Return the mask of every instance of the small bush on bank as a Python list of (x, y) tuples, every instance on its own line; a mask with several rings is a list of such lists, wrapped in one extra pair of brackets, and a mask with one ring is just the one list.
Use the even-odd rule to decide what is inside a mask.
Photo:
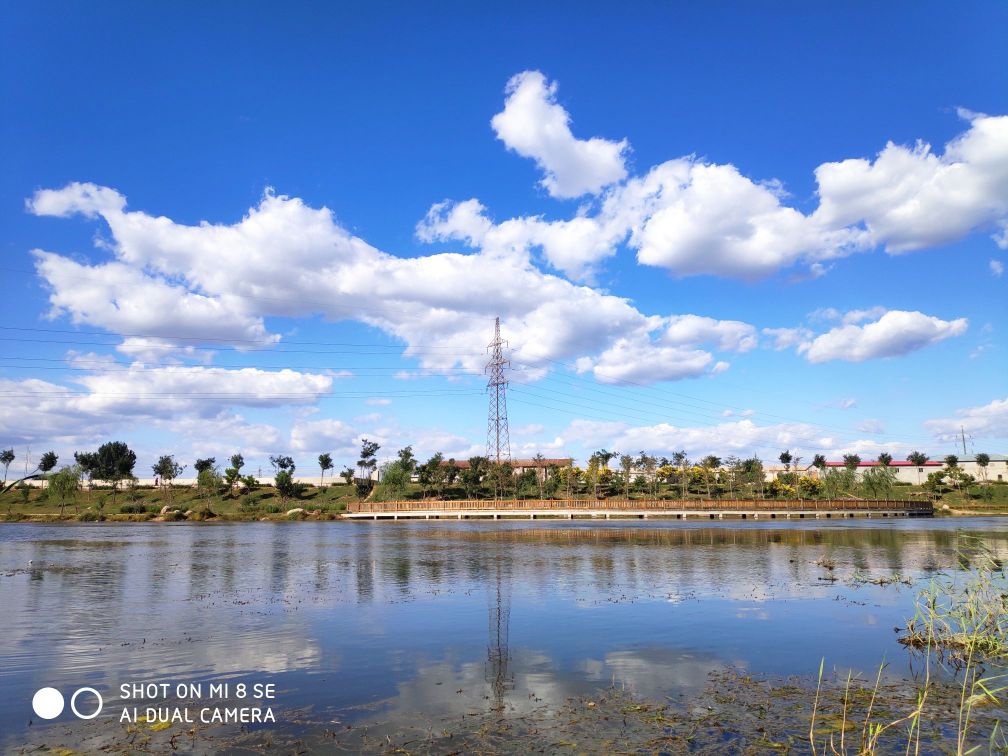
[(130, 504), (125, 504), (120, 507), (120, 513), (125, 514), (144, 514), (150, 511), (146, 505), (138, 503), (128, 503)]
[(90, 508), (77, 514), (77, 520), (81, 522), (96, 522), (104, 520), (104, 516)]

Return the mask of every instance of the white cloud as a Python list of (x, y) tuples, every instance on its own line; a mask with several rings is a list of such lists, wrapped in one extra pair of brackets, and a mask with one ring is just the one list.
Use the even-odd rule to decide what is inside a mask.
[(888, 311), (886, 307), (876, 306), (871, 308), (847, 311), (840, 316), (841, 322), (846, 325), (855, 324), (874, 319), (878, 319)]
[(520, 155), (534, 159), (545, 174), (541, 183), (551, 196), (562, 198), (577, 197), (587, 193), (594, 194), (606, 186), (625, 178), (627, 174), (623, 159), (629, 147), (627, 141), (614, 142), (597, 137), (586, 140), (575, 139), (570, 128), (570, 117), (566, 110), (556, 102), (557, 83), (548, 81), (539, 71), (525, 71), (513, 77), (507, 84), (505, 109), (493, 117), (491, 124), (498, 138)]
[(873, 162), (863, 159), (852, 159), (820, 165), (815, 172), (819, 187), (820, 205), (812, 217), (833, 228), (865, 224), (873, 245), (883, 245), (890, 254), (903, 253), (954, 241), (976, 230), (1004, 231), (1008, 222), (1008, 116), (993, 117), (960, 111), (960, 115), (970, 122), (969, 128), (946, 145), (943, 155), (934, 154), (928, 144), (919, 141), (913, 148), (888, 143)]
[(786, 448), (809, 463), (814, 454), (822, 453), (831, 459), (840, 459), (845, 452), (874, 456), (884, 450), (901, 459), (911, 448), (903, 442), (874, 439), (856, 439), (844, 441), (816, 426), (804, 423), (788, 422), (769, 425), (759, 425), (747, 419), (702, 426), (677, 426), (668, 422), (645, 426), (632, 426), (625, 423), (605, 423), (582, 420), (573, 421), (562, 435), (580, 440), (585, 450), (605, 448), (625, 453), (637, 453), (640, 449), (659, 456), (669, 457), (676, 451), (685, 449), (692, 459), (715, 453), (723, 458), (732, 455), (742, 457), (757, 455), (767, 464), (777, 464), (777, 455)]
[(772, 338), (773, 342), (773, 349), (780, 351), (798, 346), (805, 342), (813, 336), (812, 332), (807, 329), (798, 327), (799, 328), (763, 328), (762, 333)]
[(370, 398), (365, 401), (366, 405), (375, 406), (387, 406), (392, 404), (392, 400), (387, 398)]
[[(278, 337), (267, 334), (261, 317), (251, 315), (247, 304), (229, 293), (212, 296), (187, 289), (184, 285), (148, 275), (139, 266), (118, 262), (89, 266), (50, 252), (34, 250), (36, 270), (50, 289), (50, 318), (66, 314), (76, 324), (91, 324), (116, 332), (158, 337), (189, 336), (188, 345), (206, 343), (205, 338), (246, 345), (250, 341), (266, 344), (276, 342)], [(158, 339), (126, 339), (121, 346), (122, 351), (136, 355), (167, 354), (157, 347)], [(56, 206), (57, 192), (49, 192), (50, 198), (43, 206)], [(71, 195), (77, 194), (77, 184), (66, 188)]]
[[(788, 205), (781, 181), (749, 179), (731, 164), (714, 164), (690, 155), (656, 165), (643, 175), (626, 179), (622, 161), (614, 159), (600, 207), (581, 207), (569, 221), (517, 218), (492, 228), (519, 232), (525, 244), (542, 245), (547, 261), (569, 275), (583, 279), (628, 236), (641, 264), (663, 267), (680, 276), (704, 274), (756, 280), (798, 263), (814, 278), (828, 272), (831, 260), (879, 247), (896, 254), (952, 242), (976, 231), (990, 231), (999, 247), (1008, 247), (1008, 116), (987, 116), (960, 111), (970, 126), (936, 155), (926, 143), (910, 147), (888, 144), (873, 161), (860, 158), (822, 164), (815, 169), (820, 206), (808, 214)], [(494, 119), (514, 127), (510, 138), (498, 133), (513, 148), (540, 161), (551, 185), (550, 163), (569, 164), (572, 144), (587, 145), (570, 135), (567, 112), (554, 102), (555, 87), (534, 71), (513, 78), (506, 109)], [(478, 246), (476, 229), (489, 235), (481, 204), (460, 206), (458, 218), (446, 218), (446, 227)], [(618, 143), (602, 142), (616, 156)], [(561, 134), (555, 141), (543, 134)]]
[(954, 418), (940, 418), (927, 421), (924, 425), (941, 441), (954, 441), (962, 430), (976, 438), (1008, 439), (1008, 397), (1001, 399), (995, 399), (986, 405), (966, 408), (958, 410)]
[(548, 221), (538, 216), (513, 218), (496, 225), (485, 215), (485, 207), (475, 199), (455, 203), (447, 200), (433, 205), (416, 229), (417, 238), (424, 242), (459, 240), (474, 248), (481, 248), (484, 252), (503, 256), (512, 255), (525, 258), (533, 249), (541, 250), (544, 258), (551, 266), (575, 280), (589, 280), (593, 277), (597, 264), (602, 260), (615, 254), (617, 244), (626, 236), (627, 230), (617, 223), (579, 215), (569, 220)]
[[(266, 316), (305, 317), (321, 313), (333, 321), (351, 318), (379, 328), (407, 343), (404, 355), (418, 358), (423, 368), (482, 370), (490, 325), (498, 314), (516, 366), (541, 370), (551, 362), (597, 355), (605, 366), (622, 338), (647, 346), (650, 363), (670, 363), (686, 356), (686, 366), (650, 369), (656, 380), (696, 374), (699, 365), (713, 362), (713, 355), (685, 342), (702, 339), (739, 352), (751, 348), (753, 328), (743, 323), (702, 318), (668, 319), (642, 314), (626, 300), (539, 271), (526, 254), (507, 249), (502, 242), (474, 254), (448, 253), (405, 259), (382, 253), (339, 227), (328, 210), (308, 208), (302, 201), (269, 193), (238, 224), (186, 226), (141, 212), (121, 210), (124, 202), (104, 202), (95, 208), (110, 226), (115, 262), (90, 266), (50, 253), (37, 252), (36, 267), (49, 286), (54, 313), (67, 313), (72, 320), (126, 333), (139, 333), (164, 338), (186, 334), (249, 347), (248, 340), (277, 342), (264, 326)], [(31, 203), (36, 209), (79, 208), (80, 185), (71, 185), (64, 190), (70, 199), (60, 204), (60, 191), (47, 191), (45, 200)], [(681, 348), (663, 352), (658, 330), (669, 328), (669, 339)], [(125, 342), (122, 349), (140, 349), (134, 342)], [(486, 236), (505, 233), (495, 226)], [(158, 345), (142, 344), (147, 352)]]
[(137, 414), (150, 416), (191, 415), (206, 417), (216, 415), (222, 406), (273, 407), (314, 403), (331, 389), (333, 380), (331, 376), (289, 370), (269, 371), (252, 368), (231, 369), (208, 367), (173, 366), (154, 368), (135, 365), (123, 371), (99, 372), (74, 379), (89, 393), (73, 400), (80, 409), (97, 413)]
[[(123, 370), (104, 370), (93, 356), (85, 363), (94, 366), (94, 371), (74, 379), (71, 387), (39, 380), (0, 380), (0, 393), (8, 400), (0, 404), (0, 435), (11, 443), (85, 445), (122, 431), (155, 427), (182, 434), (200, 448), (244, 435), (246, 444), (262, 444), (276, 437), (276, 431), (267, 425), (250, 425), (226, 408), (236, 406), (267, 408), (310, 405), (331, 389), (333, 377), (289, 370), (267, 371), (250, 368), (232, 370), (221, 368), (171, 366), (151, 369), (137, 364)], [(232, 429), (227, 437), (222, 430)]]
[(864, 248), (864, 234), (856, 229), (827, 227), (813, 218), (783, 204), (778, 186), (755, 182), (741, 175), (733, 165), (708, 164), (689, 157), (662, 163), (643, 177), (632, 179), (608, 195), (602, 211), (625, 219), (631, 229), (630, 246), (638, 250), (638, 260), (643, 264), (664, 267), (681, 276), (707, 274), (748, 279), (759, 279), (801, 260), (821, 261)]
[(646, 383), (702, 376), (714, 360), (709, 352), (675, 346), (664, 346), (638, 339), (619, 339), (593, 362), (591, 369), (596, 379), (604, 383)]
[(866, 419), (857, 423), (855, 427), (859, 432), (874, 434), (885, 434), (885, 425), (881, 420), (875, 419)]
[[(318, 420), (300, 420), (293, 424), (290, 435), (290, 444), (293, 449), (303, 452), (321, 452), (326, 451), (344, 457), (353, 457), (360, 448), (361, 436), (359, 430), (337, 419), (327, 418)], [(383, 441), (384, 439), (367, 436), (373, 440)]]
[(747, 352), (757, 345), (757, 331), (752, 325), (738, 321), (722, 321), (694, 315), (685, 315), (666, 318), (652, 318), (647, 325), (626, 336), (617, 339), (597, 357), (584, 357), (575, 364), (579, 372), (591, 371), (597, 380), (604, 383), (649, 383), (718, 374), (731, 367), (727, 361), (715, 361), (712, 353), (700, 347), (710, 345), (722, 351)]
[(857, 362), (871, 359), (904, 355), (948, 338), (960, 335), (966, 331), (969, 322), (964, 318), (948, 321), (921, 313), (895, 310), (886, 313), (876, 321), (861, 326), (852, 324), (835, 328), (801, 344), (798, 349), (810, 362), (819, 363), (834, 360)]
[(1004, 272), (1004, 264), (1000, 261), (995, 259), (991, 259), (989, 263), (990, 270), (993, 276), (997, 277), (1001, 277)]
[(756, 330), (752, 325), (740, 321), (720, 320), (694, 315), (671, 316), (668, 321), (668, 326), (662, 338), (663, 342), (673, 345), (682, 346), (710, 343), (716, 344), (717, 348), (726, 351), (746, 352), (756, 347), (758, 342)]

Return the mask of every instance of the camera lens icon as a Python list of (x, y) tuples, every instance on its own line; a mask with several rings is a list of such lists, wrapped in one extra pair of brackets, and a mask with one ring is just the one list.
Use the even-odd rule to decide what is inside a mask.
[[(103, 698), (97, 690), (91, 687), (81, 687), (74, 692), (70, 700), (70, 709), (77, 718), (85, 720), (93, 719), (99, 715), (103, 707)], [(33, 709), (39, 718), (49, 720), (57, 718), (63, 711), (65, 707), (65, 699), (60, 691), (51, 687), (45, 687), (38, 690), (33, 697), (32, 702)], [(78, 699), (83, 694), (91, 694), (96, 700), (96, 706), (93, 712), (82, 712), (78, 707)], [(87, 706), (83, 702), (82, 707)]]
[(33, 697), (32, 702), (32, 706), (36, 715), (42, 719), (51, 720), (59, 716), (62, 712), (65, 705), (64, 698), (60, 691), (51, 687), (45, 687), (38, 690)]

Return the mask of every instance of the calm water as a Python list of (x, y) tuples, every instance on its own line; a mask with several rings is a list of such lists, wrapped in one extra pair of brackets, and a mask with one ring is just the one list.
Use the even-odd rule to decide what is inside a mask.
[[(660, 698), (703, 687), (710, 672), (733, 667), (764, 675), (814, 675), (824, 655), (828, 668), (872, 671), (885, 658), (891, 675), (907, 675), (909, 661), (894, 632), (912, 612), (915, 588), (851, 584), (855, 569), (877, 576), (898, 573), (923, 581), (934, 569), (955, 569), (956, 527), (983, 537), (998, 553), (1008, 554), (1008, 520), (974, 519), (777, 523), (438, 523), (146, 524), (0, 527), (0, 747), (7, 751), (54, 727), (72, 735), (73, 729), (119, 722), (119, 685), (134, 682), (273, 683), (278, 729), (290, 725), (289, 711), (300, 710), (340, 723), (442, 716), (502, 704), (510, 711), (552, 704), (615, 683), (645, 697)], [(102, 692), (107, 706), (97, 722), (80, 723), (67, 713), (45, 725), (32, 715), (31, 696), (44, 685), (69, 693), (85, 684)], [(838, 564), (832, 573), (815, 563), (825, 556)]]

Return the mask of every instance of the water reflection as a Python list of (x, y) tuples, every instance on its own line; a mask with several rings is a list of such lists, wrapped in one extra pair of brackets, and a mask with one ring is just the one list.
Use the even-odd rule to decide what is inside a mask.
[(618, 523), (323, 523), (218, 525), (8, 526), (0, 530), (0, 584), (6, 627), (0, 640), (0, 748), (12, 748), (27, 738), (31, 694), (44, 684), (70, 689), (87, 684), (111, 693), (121, 682), (168, 679), (182, 681), (253, 678), (278, 684), (281, 708), (309, 708), (325, 721), (424, 719), (481, 710), (529, 711), (561, 705), (567, 697), (614, 684), (652, 698), (683, 695), (703, 687), (710, 673), (730, 667), (768, 674), (813, 674), (824, 654), (838, 666), (871, 671), (884, 657), (892, 675), (907, 674), (910, 665), (892, 630), (912, 612), (913, 588), (851, 584), (854, 570), (876, 575), (898, 573), (922, 580), (934, 569), (956, 569), (957, 529), (965, 524), (1003, 558), (1008, 557), (1008, 526), (995, 519), (956, 521), (624, 524)]

